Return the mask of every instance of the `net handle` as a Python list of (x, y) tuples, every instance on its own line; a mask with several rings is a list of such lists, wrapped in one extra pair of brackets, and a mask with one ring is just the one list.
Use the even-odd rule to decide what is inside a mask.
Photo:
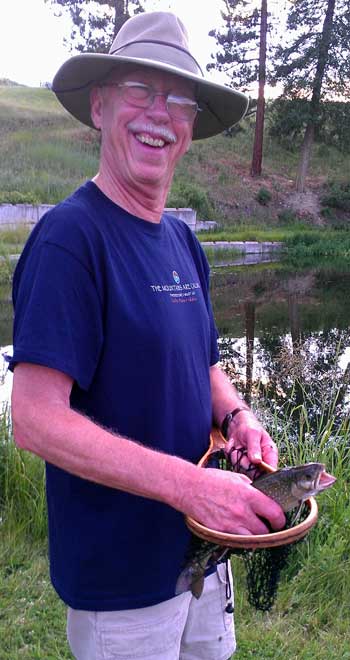
[[(203, 456), (198, 463), (198, 467), (205, 467), (207, 464), (212, 454), (224, 449), (227, 443), (227, 442), (218, 427), (213, 427), (211, 431), (209, 448)], [(257, 465), (261, 467), (265, 471), (271, 473), (275, 472), (277, 468), (274, 468), (270, 465), (261, 460)]]

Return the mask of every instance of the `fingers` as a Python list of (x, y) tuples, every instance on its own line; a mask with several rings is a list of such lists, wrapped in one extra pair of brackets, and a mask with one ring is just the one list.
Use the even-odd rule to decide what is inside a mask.
[(261, 438), (262, 458), (264, 462), (270, 465), (275, 468), (277, 467), (278, 463), (278, 449), (276, 445), (268, 433), (264, 431)]
[(274, 530), (281, 529), (286, 522), (282, 510), (276, 502), (251, 485), (250, 479), (244, 475), (210, 468), (203, 470), (199, 469), (201, 486), (199, 494), (187, 501), (186, 513), (208, 527), (215, 530), (235, 534), (256, 535), (267, 534), (270, 530), (267, 526), (268, 522)]
[[(278, 464), (278, 449), (271, 437), (258, 421), (249, 410), (249, 414), (241, 414), (241, 418), (234, 426), (234, 421), (231, 424), (226, 454), (234, 447), (236, 449), (245, 448), (247, 452), (248, 462), (257, 465), (263, 461), (275, 468)], [(241, 466), (245, 467), (244, 461)]]
[[(254, 510), (257, 515), (262, 517), (269, 522), (273, 530), (277, 531), (281, 529), (285, 526), (286, 522), (285, 516), (283, 511), (279, 504), (269, 497), (262, 493), (259, 494), (264, 497), (260, 497), (254, 501)], [(253, 485), (251, 489), (254, 489)]]

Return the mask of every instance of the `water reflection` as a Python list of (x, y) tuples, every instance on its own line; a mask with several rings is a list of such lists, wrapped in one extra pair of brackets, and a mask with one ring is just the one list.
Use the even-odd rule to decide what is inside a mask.
[(250, 404), (258, 397), (260, 407), (262, 400), (275, 412), (287, 404), (295, 410), (307, 401), (309, 424), (317, 426), (320, 415), (328, 416), (334, 413), (340, 425), (349, 412), (350, 348), (350, 300), (348, 294), (350, 283), (350, 271), (347, 264), (340, 267), (330, 264), (297, 270), (281, 263), (276, 266), (240, 269), (232, 269), (228, 271), (214, 270), (212, 280), (212, 297), (214, 310), (221, 338), (220, 342), (222, 361), (225, 369)]

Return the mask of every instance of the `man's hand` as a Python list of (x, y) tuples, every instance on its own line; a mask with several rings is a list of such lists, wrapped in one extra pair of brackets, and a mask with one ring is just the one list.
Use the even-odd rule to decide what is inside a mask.
[(257, 419), (251, 410), (247, 409), (239, 412), (232, 420), (228, 428), (227, 439), (228, 440), (227, 453), (233, 449), (238, 449), (243, 448), (247, 450), (248, 458), (249, 463), (260, 464), (261, 460), (275, 468), (278, 464), (278, 450), (276, 445), (270, 436)]
[(229, 442), (228, 451), (232, 448), (238, 449), (243, 448), (247, 450), (249, 463), (258, 464), (262, 460), (275, 468), (278, 463), (278, 451), (276, 445), (255, 416), (238, 394), (238, 392), (218, 365), (213, 365), (210, 369), (210, 374), (212, 394), (213, 418), (219, 428), (220, 428), (227, 413), (241, 407), (245, 408), (234, 416), (229, 425), (227, 435), (227, 439)]
[(192, 482), (191, 493), (186, 494), (186, 501), (181, 505), (185, 513), (209, 528), (224, 532), (243, 535), (264, 534), (270, 531), (262, 519), (268, 520), (273, 530), (279, 530), (285, 526), (285, 517), (281, 508), (276, 502), (253, 487), (247, 476), (212, 468), (198, 468), (197, 479)]

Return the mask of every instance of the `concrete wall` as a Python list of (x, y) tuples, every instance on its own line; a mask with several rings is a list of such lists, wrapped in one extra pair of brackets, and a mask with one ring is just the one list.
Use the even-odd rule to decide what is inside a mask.
[(15, 205), (7, 204), (0, 204), (0, 226), (7, 225), (29, 224), (33, 225), (39, 220), (44, 213), (50, 209), (54, 205), (44, 204), (40, 205), (22, 204)]
[[(23, 204), (14, 205), (6, 204), (0, 204), (0, 226), (12, 226), (20, 224), (28, 224), (33, 225), (54, 205), (44, 204), (39, 205)], [(196, 229), (196, 211), (190, 208), (181, 208), (177, 209), (169, 208), (165, 210), (185, 221), (193, 231)]]

